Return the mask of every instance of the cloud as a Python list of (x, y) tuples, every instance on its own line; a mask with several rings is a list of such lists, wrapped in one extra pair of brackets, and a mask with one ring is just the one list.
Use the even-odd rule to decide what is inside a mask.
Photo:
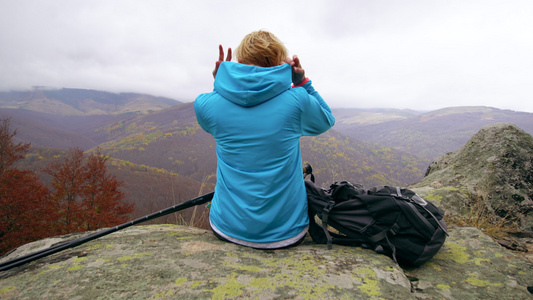
[(212, 90), (212, 72), (218, 44), (235, 48), (245, 34), (258, 29), (270, 30), (283, 40), (291, 53), (299, 55), (307, 73), (326, 100), (334, 107), (384, 107), (430, 109), (460, 105), (484, 105), (533, 112), (532, 96), (533, 66), (533, 39), (530, 32), (533, 28), (533, 3), (526, 1), (412, 1), (238, 1), (87, 1), (71, 0), (37, 1), (0, 1), (0, 90), (30, 88), (34, 86), (69, 87), (100, 89), (116, 92), (132, 91), (170, 97), (183, 101), (192, 101), (198, 94)]

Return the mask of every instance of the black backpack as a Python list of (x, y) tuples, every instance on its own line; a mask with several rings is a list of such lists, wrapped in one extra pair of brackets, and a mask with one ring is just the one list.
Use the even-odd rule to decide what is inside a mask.
[[(346, 181), (333, 183), (328, 190), (317, 187), (313, 182), (305, 181), (308, 200), (310, 225), (309, 232), (312, 238), (316, 243), (327, 244), (329, 250), (335, 244), (365, 247), (387, 255), (403, 267), (419, 266), (433, 257), (439, 250), (444, 243), (447, 235), (447, 227), (443, 217), (445, 212), (431, 203), (423, 199), (411, 190), (388, 186), (379, 186), (366, 190), (362, 185), (355, 185)], [(316, 216), (320, 219), (321, 225), (317, 224)]]

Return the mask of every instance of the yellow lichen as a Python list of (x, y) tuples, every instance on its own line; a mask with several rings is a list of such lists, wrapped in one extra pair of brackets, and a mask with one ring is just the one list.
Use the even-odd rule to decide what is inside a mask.
[(249, 283), (250, 286), (259, 288), (265, 290), (263, 289), (267, 289), (274, 290), (277, 286), (278, 285), (274, 284), (272, 278), (253, 278), (250, 284)]
[(481, 262), (485, 262), (490, 263), (490, 260), (486, 258), (481, 258), (477, 257), (479, 258), (474, 258), (470, 261), (474, 261), (475, 264), (479, 266), (483, 265), (481, 263)]
[(357, 268), (354, 273), (361, 279), (361, 283), (358, 287), (361, 291), (369, 296), (380, 296), (381, 294), (378, 281), (376, 280), (377, 278), (375, 271), (369, 268)]
[(424, 196), (424, 199), (432, 202), (442, 202), (440, 201), (444, 198), (443, 197), (438, 195), (433, 194), (429, 194)]
[(116, 258), (120, 261), (125, 261), (134, 259), (134, 257), (132, 256), (123, 256), (118, 258)]
[(186, 278), (180, 277), (182, 278), (178, 278), (175, 282), (176, 285), (182, 285), (188, 281), (188, 279)]
[(85, 257), (74, 257), (74, 262), (77, 263), (85, 261), (89, 258)]
[[(310, 299), (320, 297), (328, 291), (335, 288), (334, 285), (315, 280), (313, 279), (322, 278), (326, 275), (325, 268), (316, 267), (321, 264), (313, 257), (302, 257), (301, 254), (292, 254), (282, 259), (260, 256), (254, 253), (240, 253), (239, 259), (248, 259), (255, 260), (257, 263), (250, 263), (245, 265), (234, 259), (238, 255), (227, 254), (229, 260), (224, 262), (224, 265), (242, 271), (270, 273), (275, 275), (263, 278), (253, 275), (248, 284), (243, 285), (243, 288), (251, 288), (246, 292), (253, 293), (255, 291), (259, 292), (267, 289), (274, 290), (280, 288), (284, 290), (294, 291), (295, 294), (304, 299)], [(284, 270), (280, 273), (278, 270)]]
[(168, 292), (164, 292), (156, 293), (156, 294), (154, 298), (155, 299), (165, 298), (166, 297), (175, 295), (173, 291), (166, 291)]
[(437, 253), (434, 258), (441, 259), (450, 259), (458, 263), (464, 264), (465, 263), (469, 261), (469, 259), (470, 255), (466, 253), (467, 248), (456, 243), (451, 242), (447, 242), (446, 245), (447, 249), (445, 251), (441, 251)]
[(67, 269), (67, 271), (75, 271), (83, 268), (85, 266), (83, 265), (77, 264), (73, 264), (75, 265)]
[(95, 245), (91, 245), (86, 248), (86, 249), (90, 251), (99, 250), (101, 248), (102, 248), (103, 245), (101, 244), (93, 244)]
[(116, 259), (120, 261), (124, 261), (131, 260), (137, 258), (141, 258), (145, 256), (149, 256), (154, 254), (152, 253), (135, 253), (134, 256), (123, 256)]
[(487, 287), (494, 286), (498, 286), (498, 287), (502, 285), (501, 283), (493, 283), (483, 280), (482, 280), (477, 277), (478, 275), (473, 273), (469, 273), (470, 277), (465, 280), (467, 283), (475, 286), (484, 287), (489, 286)]
[(10, 287), (0, 288), (0, 295), (1, 295), (10, 291), (16, 288), (15, 286), (8, 286)]
[(62, 267), (59, 265), (51, 265), (47, 267), (50, 269), (58, 269)]
[(438, 265), (431, 261), (430, 261), (426, 263), (426, 266), (434, 269), (438, 271), (442, 271), (442, 268)]
[(114, 247), (114, 245), (108, 244), (102, 245), (104, 244), (93, 244), (95, 245), (88, 246), (87, 249), (88, 250), (90, 251), (99, 250), (102, 248), (109, 249), (113, 247)]
[(228, 279), (228, 281), (224, 283), (219, 285), (211, 290), (205, 290), (213, 293), (212, 299), (224, 299), (237, 297), (242, 294), (242, 288), (245, 286), (236, 280), (236, 274), (232, 273)]

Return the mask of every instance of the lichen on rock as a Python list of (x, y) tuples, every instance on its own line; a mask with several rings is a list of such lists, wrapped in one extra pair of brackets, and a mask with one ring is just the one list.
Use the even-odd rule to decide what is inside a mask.
[[(307, 239), (303, 244), (293, 248), (276, 250), (257, 250), (219, 241), (211, 233), (204, 230), (174, 225), (152, 225), (131, 227), (22, 266), (0, 273), (0, 298), (23, 299), (85, 299), (108, 298), (139, 299), (195, 299), (246, 299), (250, 298), (267, 299), (289, 298), (294, 299), (466, 299), (473, 295), (489, 299), (495, 295), (513, 295), (517, 300), (531, 297), (526, 288), (533, 285), (531, 277), (531, 264), (503, 248), (475, 228), (452, 228), (450, 237), (439, 253), (429, 263), (415, 269), (403, 270), (388, 257), (367, 249), (334, 245), (332, 251)], [(16, 251), (1, 261), (8, 260), (18, 255)]]

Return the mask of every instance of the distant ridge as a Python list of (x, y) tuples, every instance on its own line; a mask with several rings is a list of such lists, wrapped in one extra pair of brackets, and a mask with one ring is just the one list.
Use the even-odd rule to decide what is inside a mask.
[(346, 135), (369, 142), (378, 144), (417, 155), (432, 160), (445, 153), (457, 150), (463, 145), (478, 131), (484, 126), (501, 122), (512, 123), (531, 135), (533, 134), (533, 113), (512, 111), (482, 106), (467, 106), (463, 107), (451, 107), (423, 113), (409, 110), (389, 109), (376, 109), (372, 110), (354, 109), (332, 110), (337, 120), (334, 129)]
[(65, 88), (59, 89), (52, 89), (34, 88), (36, 89), (25, 91), (20, 91), (0, 92), (0, 108), (23, 109), (38, 112), (68, 116), (108, 115), (135, 114), (144, 114), (156, 111), (183, 103), (173, 99), (142, 94), (134, 93), (112, 93), (103, 91), (84, 89)]

